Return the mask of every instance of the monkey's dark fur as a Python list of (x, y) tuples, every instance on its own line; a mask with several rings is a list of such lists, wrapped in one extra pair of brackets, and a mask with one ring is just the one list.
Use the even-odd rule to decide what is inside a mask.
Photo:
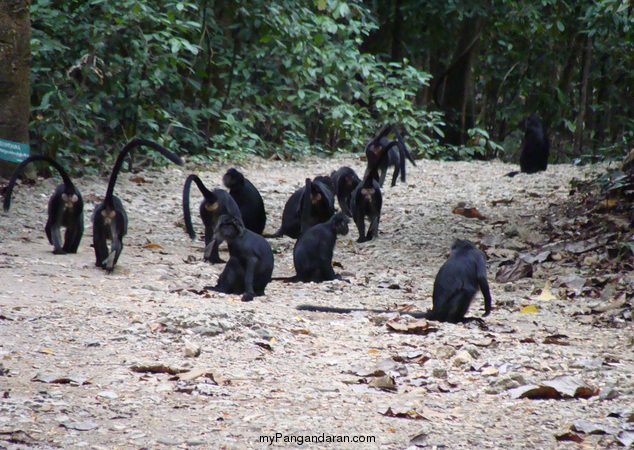
[[(54, 246), (54, 254), (76, 253), (78, 249), (84, 231), (83, 200), (79, 191), (74, 185), (64, 168), (53, 159), (43, 155), (36, 155), (27, 158), (20, 163), (15, 170), (5, 191), (3, 206), (5, 212), (10, 210), (11, 196), (18, 176), (26, 165), (35, 161), (43, 161), (53, 166), (59, 173), (64, 183), (57, 186), (49, 201), (48, 208), (48, 219), (45, 226), (45, 230), (49, 243)], [(65, 227), (64, 243), (62, 245), (61, 232), (61, 227)]]
[(223, 183), (229, 190), (231, 196), (235, 201), (239, 208), (243, 222), (246, 228), (258, 234), (262, 235), (266, 222), (266, 214), (263, 200), (257, 188), (238, 171), (234, 167), (227, 171), (223, 177)]
[(486, 275), (486, 255), (471, 242), (466, 240), (456, 240), (452, 246), (452, 251), (448, 259), (441, 267), (436, 277), (433, 292), (433, 309), (423, 313), (417, 313), (372, 309), (335, 308), (311, 305), (302, 305), (296, 308), (302, 310), (339, 313), (349, 313), (355, 311), (367, 311), (379, 313), (398, 312), (419, 318), (454, 323), (471, 321), (475, 318), (464, 318), (473, 298), (479, 289), (483, 293), (485, 311), (484, 316), (489, 316), (491, 309), (491, 297)]
[(282, 224), (279, 230), (272, 235), (265, 235), (265, 237), (270, 238), (280, 237), (285, 235), (297, 240), (308, 228), (318, 223), (323, 223), (327, 221), (331, 218), (335, 211), (334, 200), (334, 194), (332, 190), (329, 186), (332, 182), (329, 177), (316, 177), (314, 180), (306, 179), (306, 185), (294, 192), (287, 202), (284, 208), (282, 218)]
[(220, 217), (225, 214), (241, 217), (241, 213), (239, 207), (229, 193), (221, 189), (215, 189), (213, 192), (208, 190), (198, 176), (191, 174), (187, 178), (184, 184), (183, 193), (183, 207), (184, 219), (186, 230), (191, 239), (195, 239), (196, 235), (193, 228), (191, 217), (189, 202), (189, 197), (191, 182), (195, 182), (204, 198), (200, 205), (199, 210), (201, 218), (205, 228), (205, 241), (204, 260), (208, 260), (212, 263), (224, 263), (219, 254), (219, 246), (220, 242), (214, 240), (214, 230)]
[(331, 217), (329, 221), (314, 226), (308, 229), (296, 242), (293, 253), (294, 265), (297, 274), (293, 277), (287, 278), (275, 278), (279, 280), (293, 282), (320, 282), (341, 279), (341, 275), (336, 275), (332, 266), (332, 260), (334, 249), (338, 235), (345, 235), (349, 232), (348, 225), (349, 219), (342, 211)]
[[(540, 118), (535, 113), (530, 113), (525, 122), (525, 133), (523, 147), (520, 157), (520, 171), (523, 173), (532, 174), (541, 171), (546, 171), (549, 157), (549, 141), (543, 129)], [(516, 171), (506, 174), (506, 176), (512, 177), (520, 173)]]
[(240, 217), (228, 215), (222, 215), (219, 220), (215, 230), (215, 240), (228, 242), (230, 258), (221, 274), (215, 287), (205, 287), (208, 289), (229, 294), (243, 294), (242, 301), (251, 301), (256, 296), (264, 295), (265, 288), (270, 281), (274, 266), (274, 259), (271, 247), (263, 237), (245, 228)]
[(332, 173), (330, 177), (333, 181), (335, 187), (335, 191), (341, 210), (348, 216), (352, 217), (352, 213), (350, 209), (350, 204), (353, 192), (361, 181), (361, 180), (352, 168), (345, 166)]
[[(374, 179), (379, 182), (379, 186), (383, 187), (387, 171), (389, 166), (394, 166), (394, 171), (391, 186), (395, 186), (397, 180), (400, 172), (402, 182), (406, 182), (405, 161), (406, 157), (416, 167), (415, 162), (404, 142), (397, 128), (390, 125), (385, 128), (381, 133), (370, 141), (366, 146), (365, 152), (368, 164), (368, 169), (379, 160), (382, 150), (389, 146), (390, 148), (387, 158), (382, 158), (377, 168), (378, 169)], [(390, 142), (386, 137), (393, 132), (396, 139)]]
[[(112, 272), (117, 262), (123, 248), (122, 239), (127, 234), (128, 218), (122, 203), (114, 194), (114, 189), (118, 174), (122, 167), (126, 155), (134, 148), (140, 146), (148, 146), (157, 151), (176, 164), (183, 165), (183, 161), (177, 156), (160, 145), (146, 139), (134, 139), (126, 144), (117, 157), (110, 177), (104, 201), (95, 208), (92, 218), (93, 222), (93, 241), (97, 266), (102, 268), (108, 272)], [(111, 250), (109, 254), (107, 243), (111, 239)]]

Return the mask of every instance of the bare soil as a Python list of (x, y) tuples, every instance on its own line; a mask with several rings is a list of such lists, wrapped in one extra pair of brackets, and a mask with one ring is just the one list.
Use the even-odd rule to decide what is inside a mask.
[[(385, 188), (379, 240), (358, 244), (355, 226), (336, 246), (334, 264), (345, 280), (316, 284), (270, 282), (265, 296), (244, 304), (239, 297), (204, 291), (204, 286), (213, 285), (224, 266), (202, 262), (202, 226), (196, 208), (202, 196), (192, 187), (192, 213), (199, 238), (192, 242), (183, 230), (182, 185), (188, 173), (197, 173), (209, 188), (221, 187), (222, 174), (231, 166), (176, 168), (121, 174), (116, 189), (128, 212), (129, 228), (115, 273), (108, 275), (95, 266), (90, 215), (105, 192), (107, 179), (88, 176), (75, 180), (86, 201), (86, 230), (77, 255), (53, 255), (44, 232), (47, 201), (59, 179), (49, 179), (15, 190), (11, 210), (0, 217), (0, 449), (144, 449), (165, 447), (219, 449), (308, 448), (391, 449), (419, 448), (484, 449), (618, 448), (632, 430), (634, 395), (633, 326), (623, 305), (609, 322), (593, 310), (631, 292), (632, 274), (614, 273), (612, 290), (599, 298), (562, 282), (580, 270), (564, 256), (534, 263), (533, 276), (504, 284), (494, 281), (504, 255), (537, 254), (549, 240), (541, 230), (543, 211), (569, 201), (570, 179), (583, 177), (594, 169), (552, 164), (545, 173), (503, 177), (517, 166), (494, 162), (442, 162), (422, 160), (408, 170), (408, 182)], [(495, 308), (483, 326), (431, 323), (419, 334), (394, 332), (385, 324), (396, 315), (358, 313), (342, 315), (296, 311), (295, 306), (306, 303), (335, 306), (429, 309), (434, 278), (456, 237), (482, 244), (489, 257), (489, 279)], [(365, 163), (351, 156), (332, 159), (308, 159), (292, 163), (254, 159), (236, 165), (262, 192), (268, 216), (266, 232), (277, 231), (286, 199), (309, 178), (349, 164), (362, 175)], [(588, 398), (542, 399), (514, 398), (513, 387), (546, 382), (560, 376), (573, 376), (596, 394)], [(293, 239), (270, 240), (275, 253), (275, 276), (292, 276)], [(580, 419), (600, 427), (594, 434), (570, 429)], [(476, 208), (484, 220), (451, 213), (457, 207)], [(478, 317), (484, 312), (480, 293), (471, 304), (470, 315)], [(536, 299), (547, 280), (551, 280), (552, 299)], [(199, 357), (185, 356), (188, 345), (202, 348)], [(266, 437), (278, 437), (272, 446)]]

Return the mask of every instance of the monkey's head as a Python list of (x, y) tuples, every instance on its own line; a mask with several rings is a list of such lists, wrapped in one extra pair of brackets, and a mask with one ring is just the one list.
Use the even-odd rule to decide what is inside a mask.
[(241, 218), (234, 216), (225, 214), (220, 217), (216, 226), (214, 233), (215, 233), (215, 237), (218, 241), (231, 243), (244, 234), (245, 228)]
[(525, 121), (525, 129), (536, 128), (542, 127), (541, 126), (541, 122), (540, 118), (536, 114), (532, 113), (527, 116), (527, 117)]
[(349, 231), (348, 222), (349, 224), (350, 218), (346, 214), (342, 212), (338, 212), (331, 219), (334, 223), (334, 230), (337, 235), (347, 235)]
[(223, 177), (223, 184), (229, 189), (233, 189), (244, 185), (244, 176), (238, 171), (234, 168), (230, 168)]
[(459, 249), (474, 249), (477, 247), (471, 241), (459, 239), (456, 239), (452, 245), (451, 250), (453, 251)]

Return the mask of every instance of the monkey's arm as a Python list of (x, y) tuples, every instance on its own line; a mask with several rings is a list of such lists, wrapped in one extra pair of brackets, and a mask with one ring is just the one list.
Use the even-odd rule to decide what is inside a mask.
[(484, 316), (488, 316), (490, 314), (492, 305), (492, 301), (488, 283), (486, 276), (485, 270), (478, 270), (478, 281), (480, 289), (484, 297), (485, 312)]
[(254, 275), (256, 266), (258, 262), (258, 258), (254, 256), (247, 258), (247, 262), (245, 278), (245, 291), (241, 300), (244, 302), (252, 301), (256, 295), (254, 291), (253, 284)]

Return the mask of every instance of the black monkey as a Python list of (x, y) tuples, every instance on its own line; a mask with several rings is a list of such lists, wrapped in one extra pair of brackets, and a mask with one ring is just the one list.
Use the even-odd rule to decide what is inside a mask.
[[(489, 316), (491, 309), (491, 297), (486, 275), (486, 258), (484, 253), (468, 240), (456, 240), (452, 246), (452, 251), (448, 259), (441, 267), (435, 279), (433, 293), (433, 306), (432, 310), (422, 313), (400, 312), (418, 318), (425, 318), (442, 322), (459, 323), (474, 320), (474, 318), (464, 318), (473, 298), (479, 289), (483, 293), (485, 312), (483, 316)], [(371, 309), (337, 308), (309, 305), (302, 305), (296, 308), (302, 310), (341, 313), (349, 313), (355, 311), (368, 311), (382, 313), (398, 311)]]
[[(395, 166), (391, 186), (395, 186), (397, 180), (400, 172), (401, 177), (401, 181), (406, 182), (405, 163), (405, 157), (415, 166), (415, 162), (407, 148), (397, 128), (390, 125), (385, 128), (379, 135), (374, 138), (367, 144), (365, 152), (368, 165), (368, 169), (374, 164), (378, 162), (382, 150), (389, 146), (391, 147), (388, 154), (388, 158), (383, 158), (379, 165), (377, 173), (374, 177), (379, 183), (380, 187), (384, 187), (383, 186), (387, 171), (389, 166)], [(395, 140), (391, 142), (386, 137), (393, 132), (395, 136)], [(390, 144), (397, 144), (395, 148)]]
[(306, 179), (305, 190), (300, 207), (300, 235), (302, 235), (310, 228), (318, 224), (327, 222), (335, 213), (334, 197), (334, 193), (330, 187), (318, 179), (321, 177), (316, 177), (315, 180)]
[[(398, 144), (395, 140), (386, 146), (381, 148), (369, 163), (363, 180), (359, 183), (351, 194), (350, 201), (350, 210), (353, 218), (358, 230), (359, 236), (357, 242), (361, 243), (372, 239), (378, 237), (378, 233), (382, 204), (382, 193), (378, 182), (376, 181), (378, 170), (389, 157), (389, 153), (392, 148)], [(365, 218), (367, 217), (370, 223), (366, 235), (365, 228)]]
[(274, 266), (274, 259), (271, 247), (263, 237), (245, 228), (240, 218), (236, 216), (222, 215), (219, 220), (215, 230), (215, 240), (228, 242), (230, 258), (221, 274), (215, 287), (206, 286), (207, 289), (230, 294), (243, 294), (242, 301), (252, 301), (254, 297), (264, 295), (265, 286), (270, 282)]
[(224, 263), (219, 254), (219, 246), (220, 242), (214, 240), (214, 230), (220, 217), (225, 214), (241, 217), (241, 213), (239, 207), (229, 193), (221, 189), (215, 189), (213, 192), (208, 190), (198, 176), (191, 174), (187, 178), (184, 184), (183, 193), (183, 209), (186, 231), (192, 240), (196, 238), (192, 223), (189, 202), (189, 197), (191, 182), (194, 181), (198, 187), (204, 198), (200, 205), (199, 212), (205, 228), (205, 241), (204, 260), (208, 260), (212, 263)]
[(297, 274), (293, 277), (275, 279), (293, 282), (320, 282), (341, 279), (340, 275), (335, 275), (332, 265), (332, 260), (334, 249), (338, 235), (345, 235), (349, 232), (348, 225), (349, 219), (344, 212), (339, 212), (331, 217), (327, 222), (318, 224), (308, 229), (296, 242), (293, 253), (294, 266)]
[(331, 174), (330, 178), (332, 179), (335, 186), (335, 191), (341, 210), (348, 216), (352, 217), (352, 213), (350, 209), (350, 204), (353, 192), (361, 181), (361, 180), (353, 169), (349, 167), (342, 167)]
[[(54, 254), (76, 253), (82, 237), (84, 229), (83, 200), (79, 190), (75, 187), (67, 173), (54, 159), (43, 155), (36, 155), (27, 158), (20, 163), (15, 170), (5, 191), (3, 207), (5, 212), (9, 212), (12, 192), (18, 176), (26, 165), (35, 161), (43, 161), (53, 166), (59, 173), (63, 181), (55, 190), (49, 201), (48, 208), (48, 219), (45, 226), (45, 230), (49, 243), (54, 246)], [(62, 245), (61, 232), (61, 227), (65, 227), (64, 243)]]
[[(93, 242), (96, 259), (96, 265), (109, 272), (113, 271), (123, 248), (122, 241), (127, 232), (128, 218), (122, 203), (114, 194), (114, 189), (118, 174), (122, 167), (125, 158), (129, 151), (138, 146), (148, 146), (157, 151), (176, 164), (183, 165), (183, 161), (177, 156), (160, 145), (146, 139), (134, 139), (126, 144), (117, 157), (110, 177), (104, 201), (95, 208), (92, 218), (93, 222)], [(109, 254), (107, 243), (111, 239), (111, 250)]]
[(229, 192), (239, 207), (243, 222), (246, 228), (256, 233), (261, 235), (264, 230), (266, 222), (266, 214), (263, 200), (257, 188), (238, 171), (234, 168), (230, 168), (223, 177), (223, 184), (230, 190)]
[(316, 224), (325, 222), (331, 218), (335, 211), (334, 200), (334, 194), (329, 186), (332, 182), (329, 177), (317, 177), (312, 181), (306, 178), (306, 185), (294, 192), (285, 205), (282, 216), (282, 224), (279, 230), (272, 235), (263, 235), (268, 238), (280, 237), (284, 235), (288, 236), (294, 239), (298, 239), (307, 229)]
[[(547, 170), (549, 154), (549, 141), (543, 129), (540, 118), (535, 113), (530, 113), (525, 122), (525, 133), (523, 147), (520, 157), (520, 172), (530, 174)], [(512, 177), (520, 173), (516, 171), (507, 174), (506, 176)]]

